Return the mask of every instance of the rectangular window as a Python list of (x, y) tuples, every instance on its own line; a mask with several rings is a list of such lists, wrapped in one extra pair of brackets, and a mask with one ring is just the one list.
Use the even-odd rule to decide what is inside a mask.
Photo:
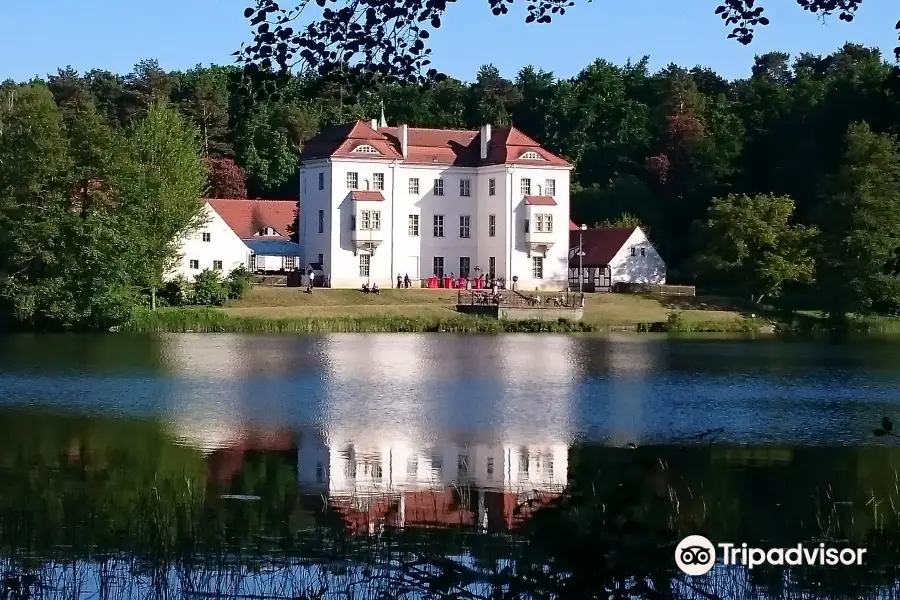
[(348, 172), (346, 180), (347, 184), (347, 188), (350, 190), (354, 190), (358, 189), (359, 181), (358, 172)]
[(443, 179), (434, 179), (434, 196), (444, 196), (444, 185)]
[(489, 237), (496, 237), (496, 215), (492, 213), (489, 217)]
[(318, 233), (323, 235), (324, 231), (324, 227), (325, 215), (324, 210), (318, 210)]
[(529, 233), (529, 219), (525, 219), (524, 222), (524, 231), (525, 233)]
[(199, 269), (199, 261), (197, 260), (191, 260), (190, 259), (189, 264), (190, 269)]
[(296, 266), (296, 257), (284, 257), (284, 270), (293, 270)]
[(470, 238), (470, 215), (461, 215), (459, 218), (459, 232), (460, 238)]
[(368, 278), (370, 275), (370, 268), (371, 254), (360, 254), (359, 259), (359, 276)]
[(459, 277), (468, 277), (470, 273), (471, 269), (471, 261), (470, 257), (460, 257), (459, 262)]
[(460, 196), (465, 197), (469, 197), (471, 194), (470, 183), (470, 179), (460, 179)]
[(412, 237), (419, 237), (419, 215), (408, 215), (408, 235)]
[(223, 266), (222, 261), (220, 260), (213, 260), (213, 269), (216, 270), (222, 270)]
[(487, 458), (486, 470), (487, 478), (492, 479), (494, 474), (494, 460), (492, 456)]
[(360, 212), (360, 222), (359, 224), (360, 230), (367, 231), (376, 231), (380, 230), (380, 211), (367, 211), (365, 210)]
[(433, 220), (433, 237), (444, 237), (444, 215), (434, 215)]
[(352, 231), (356, 231), (356, 217), (355, 215), (351, 215), (350, 220), (350, 230)]
[(496, 179), (494, 178), (490, 178), (489, 181), (489, 196), (495, 196), (496, 194)]
[(419, 178), (410, 178), (409, 183), (408, 190), (410, 194), (419, 194)]
[(522, 178), (520, 181), (520, 193), (527, 196), (531, 194), (531, 180), (528, 178)]
[(533, 279), (543, 279), (543, 257), (537, 256), (532, 257), (533, 265)]
[(318, 175), (318, 189), (320, 190), (324, 190), (324, 185), (325, 181), (324, 172), (319, 172)]
[(631, 247), (631, 255), (632, 257), (636, 256), (636, 247)]
[(202, 233), (202, 241), (205, 242), (210, 242), (211, 240), (211, 234), (207, 232), (203, 232), (205, 233)]
[(556, 195), (555, 183), (555, 179), (546, 179), (545, 182), (545, 187), (544, 191), (545, 195), (552, 196)]
[(643, 257), (647, 256), (646, 255), (646, 249), (645, 247), (641, 247), (640, 250), (640, 255)]
[(444, 273), (444, 257), (433, 257), (433, 274), (438, 277), (443, 277)]
[(384, 173), (373, 173), (373, 189), (378, 190), (384, 190), (385, 178)]
[(488, 272), (488, 278), (496, 278), (496, 257), (491, 256), (493, 257), (489, 257)]
[(552, 215), (544, 213), (535, 215), (535, 232), (552, 233)]
[(320, 268), (324, 268), (324, 255), (320, 252), (317, 257), (317, 261), (320, 267)]
[(414, 456), (407, 459), (407, 467), (406, 469), (408, 477), (416, 477), (418, 470), (418, 457)]
[(251, 272), (255, 272), (257, 268), (257, 257), (255, 254), (251, 254), (249, 258), (249, 271)]

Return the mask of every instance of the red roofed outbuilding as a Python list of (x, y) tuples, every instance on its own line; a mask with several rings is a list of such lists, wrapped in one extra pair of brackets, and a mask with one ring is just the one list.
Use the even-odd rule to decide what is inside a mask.
[(292, 229), (298, 216), (298, 202), (291, 200), (258, 200), (217, 198), (203, 200), (201, 225), (181, 240), (179, 259), (167, 275), (171, 278), (180, 276), (190, 280), (206, 269), (221, 271), (224, 277), (233, 270), (242, 267), (253, 272), (289, 272), (302, 266), (300, 245), (291, 241)]
[[(582, 231), (575, 223), (570, 223), (569, 256), (570, 283), (575, 290), (579, 287), (579, 268), (582, 269), (582, 290), (587, 291), (607, 291), (617, 283), (665, 284), (666, 272), (666, 264), (640, 227), (613, 228), (588, 228)], [(579, 258), (579, 246), (583, 255)]]

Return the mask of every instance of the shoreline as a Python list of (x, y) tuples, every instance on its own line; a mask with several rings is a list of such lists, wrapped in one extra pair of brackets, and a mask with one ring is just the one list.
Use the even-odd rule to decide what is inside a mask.
[(463, 315), (449, 317), (357, 316), (328, 316), (280, 317), (236, 316), (221, 310), (209, 308), (160, 308), (154, 311), (145, 310), (137, 312), (130, 321), (114, 331), (141, 333), (416, 333), (595, 333), (622, 332), (653, 333), (741, 333), (770, 334), (775, 332), (775, 327), (764, 321), (744, 318), (731, 321), (687, 322), (681, 319), (656, 322), (639, 322), (632, 325), (606, 325), (562, 320), (550, 322), (540, 321), (503, 321), (492, 318)]

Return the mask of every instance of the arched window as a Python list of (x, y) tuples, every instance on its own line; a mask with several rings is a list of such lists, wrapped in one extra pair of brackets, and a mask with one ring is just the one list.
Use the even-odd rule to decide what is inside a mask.
[(531, 151), (523, 153), (520, 157), (520, 159), (525, 160), (544, 160), (537, 152)]
[(356, 153), (377, 154), (381, 154), (377, 149), (372, 146), (367, 144), (363, 144), (354, 148), (353, 152)]

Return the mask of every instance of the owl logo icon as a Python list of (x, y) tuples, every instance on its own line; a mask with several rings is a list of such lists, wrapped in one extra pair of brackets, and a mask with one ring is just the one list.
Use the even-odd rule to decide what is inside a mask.
[(675, 562), (679, 569), (686, 574), (692, 576), (699, 576), (708, 573), (712, 568), (715, 562), (715, 547), (707, 538), (697, 535), (692, 535), (685, 538), (678, 544), (675, 550)]

